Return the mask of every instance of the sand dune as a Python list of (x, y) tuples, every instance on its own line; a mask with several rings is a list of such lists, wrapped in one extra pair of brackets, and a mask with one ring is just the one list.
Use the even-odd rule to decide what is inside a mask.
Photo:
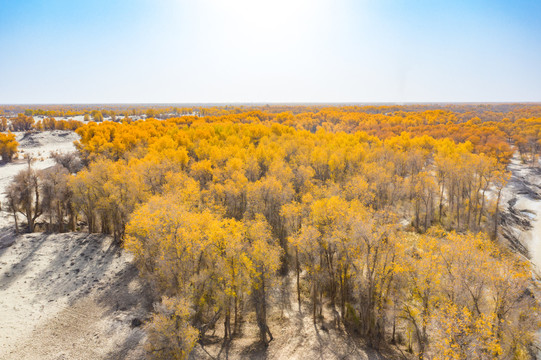
[[(53, 234), (37, 233), (15, 236), (12, 214), (0, 211), (0, 359), (136, 359), (143, 357), (142, 341), (145, 335), (139, 323), (146, 317), (151, 305), (144, 295), (144, 291), (129, 255), (125, 253), (106, 236), (81, 233)], [(21, 159), (0, 166), (0, 201), (4, 201), (4, 191), (13, 177), (28, 165), (22, 157), (26, 154), (36, 160), (31, 165), (37, 169), (43, 169), (55, 164), (50, 157), (51, 151), (69, 152), (75, 150), (73, 141), (79, 139), (75, 133), (67, 131), (49, 131), (38, 133), (17, 133)]]
[(144, 319), (150, 306), (143, 295), (143, 289), (130, 258), (115, 245), (109, 237), (81, 233), (53, 234), (34, 233), (16, 237), (15, 244), (0, 251), (0, 351), (0, 359), (63, 359), (138, 358), (142, 357), (142, 349), (139, 345), (145, 335), (141, 327), (132, 327), (133, 319)]

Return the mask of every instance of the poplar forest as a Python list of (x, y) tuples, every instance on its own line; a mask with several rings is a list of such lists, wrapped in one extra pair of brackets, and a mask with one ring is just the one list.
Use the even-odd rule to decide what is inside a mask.
[(56, 166), (36, 171), (28, 158), (28, 167), (16, 175), (8, 187), (3, 210), (12, 213), (17, 232), (82, 232), (110, 234), (117, 245), (131, 253), (155, 306), (143, 325), (147, 336), (145, 348), (150, 359), (188, 359), (218, 334), (225, 345), (239, 340), (247, 323), (255, 325), (260, 347), (270, 346), (279, 331), (278, 319), (284, 308), (292, 308), (320, 329), (332, 327), (361, 342), (366, 348), (410, 359), (534, 359), (540, 321), (537, 276), (527, 256), (503, 237), (502, 193), (510, 177), (508, 166), (513, 157), (526, 166), (538, 166), (541, 149), (541, 106), (516, 104), (454, 105), (354, 106), (295, 105), (199, 107), (140, 106), (92, 107), (63, 106), (33, 107), (3, 106), (5, 117), (0, 120), (0, 155), (5, 163), (17, 160), (17, 142), (13, 132), (74, 131), (81, 138), (75, 142), (77, 153), (54, 155)]

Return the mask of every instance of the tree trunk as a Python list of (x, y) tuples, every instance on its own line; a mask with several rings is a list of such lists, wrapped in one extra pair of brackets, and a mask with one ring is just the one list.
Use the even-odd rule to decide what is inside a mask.
[(499, 204), (501, 196), (501, 193), (503, 188), (500, 188), (498, 192), (498, 195), (496, 203), (496, 207), (494, 217), (494, 224), (493, 235), (493, 239), (496, 239), (497, 237), (498, 228), (499, 214)]
[[(266, 346), (267, 346), (269, 342), (273, 340), (273, 337), (268, 326), (267, 321), (267, 311), (266, 296), (265, 281), (264, 276), (260, 276), (260, 282), (259, 287), (254, 291), (255, 299), (255, 306), (257, 322), (259, 328), (260, 338), (261, 342)], [(267, 335), (269, 336), (269, 340), (267, 342)]]
[(19, 234), (19, 229), (18, 224), (17, 213), (15, 209), (16, 208), (12, 208), (13, 214), (15, 225), (16, 234)]
[(228, 298), (228, 300), (225, 307), (224, 324), (224, 340), (229, 339), (231, 339), (231, 324), (230, 317), (231, 319), (230, 306), (230, 301)]
[(297, 290), (297, 296), (299, 311), (301, 310), (301, 301), (300, 282), (300, 267), (299, 258), (298, 249), (296, 249), (296, 270)]

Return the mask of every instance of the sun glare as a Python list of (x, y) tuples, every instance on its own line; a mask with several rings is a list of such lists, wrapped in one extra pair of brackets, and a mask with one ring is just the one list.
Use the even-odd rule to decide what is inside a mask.
[(248, 42), (252, 44), (263, 43), (267, 45), (279, 45), (283, 46), (290, 45), (302, 40), (307, 40), (309, 35), (313, 36), (317, 25), (324, 15), (325, 1), (295, 0), (254, 1), (248, 0), (233, 0), (229, 1), (209, 0), (201, 2), (201, 10), (212, 21), (218, 36), (225, 37)]

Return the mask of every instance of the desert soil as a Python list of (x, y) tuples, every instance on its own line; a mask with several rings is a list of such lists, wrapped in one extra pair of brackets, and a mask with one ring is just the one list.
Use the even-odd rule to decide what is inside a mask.
[(512, 242), (510, 246), (515, 247), (530, 259), (537, 273), (541, 273), (541, 168), (538, 164), (534, 166), (522, 163), (516, 155), (512, 160), (509, 166), (512, 175), (507, 185), (502, 194), (502, 200), (501, 204), (504, 209), (503, 218), (504, 222), (503, 233)]
[(112, 242), (110, 237), (80, 233), (52, 234), (35, 233), (17, 236), (13, 245), (0, 251), (0, 359), (137, 359), (143, 357), (141, 343), (144, 338), (144, 332), (137, 321), (146, 318), (150, 304), (145, 300), (137, 272), (127, 256)]

